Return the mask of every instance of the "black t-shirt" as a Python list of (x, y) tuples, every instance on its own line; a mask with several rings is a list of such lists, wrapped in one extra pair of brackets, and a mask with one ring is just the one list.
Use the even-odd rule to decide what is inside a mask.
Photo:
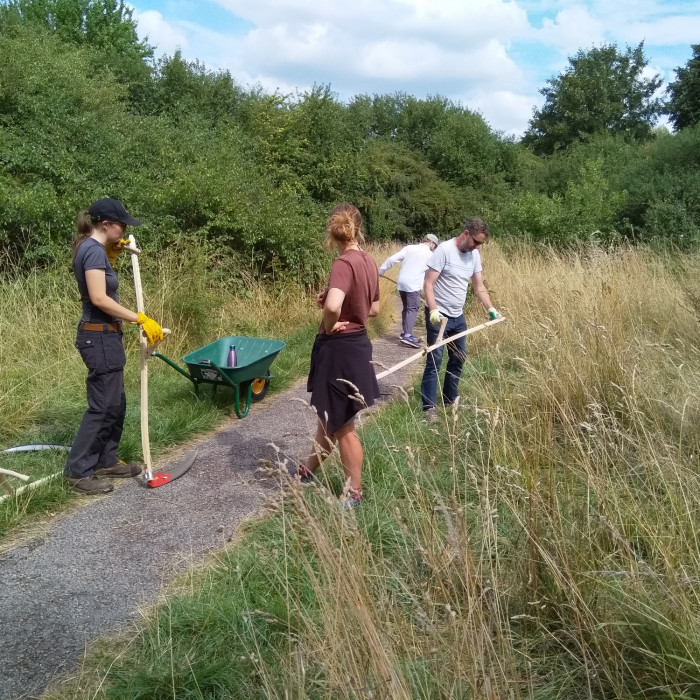
[(107, 323), (120, 320), (108, 314), (92, 304), (89, 297), (85, 274), (86, 270), (101, 269), (105, 271), (106, 287), (107, 296), (115, 301), (120, 302), (117, 291), (119, 284), (118, 279), (107, 257), (104, 246), (93, 238), (87, 238), (79, 247), (74, 261), (73, 268), (80, 292), (82, 304), (82, 311), (81, 322), (88, 322)]

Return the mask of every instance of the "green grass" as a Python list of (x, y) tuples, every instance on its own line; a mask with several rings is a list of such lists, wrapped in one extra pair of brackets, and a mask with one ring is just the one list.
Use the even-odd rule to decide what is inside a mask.
[[(445, 411), (436, 425), (423, 424), (415, 394), (368, 417), (362, 430), (365, 502), (359, 510), (345, 513), (337, 504), (343, 480), (335, 455), (326, 464), (320, 489), (302, 489), (287, 477), (283, 464), (268, 467), (282, 487), (259, 521), (245, 525), (235, 543), (204, 570), (191, 573), (142, 624), (94, 649), (75, 678), (47, 695), (52, 698), (532, 698), (541, 699), (700, 698), (700, 539), (700, 350), (697, 343), (700, 319), (680, 304), (697, 285), (697, 275), (675, 278), (676, 264), (638, 251), (530, 256), (526, 249), (506, 259), (490, 248), (489, 278), (509, 319), (500, 332), (473, 335), (458, 408)], [(687, 258), (683, 263), (698, 272), (700, 258)]]
[[(225, 262), (194, 248), (184, 258), (170, 251), (155, 261), (141, 261), (147, 312), (173, 331), (159, 350), (182, 367), (181, 356), (227, 334), (280, 339), (287, 343), (270, 368), (273, 376), (266, 402), (308, 373), (310, 352), (320, 319), (313, 290), (285, 281), (264, 285), (239, 268), (227, 270)], [(73, 345), (79, 308), (74, 280), (62, 268), (38, 272), (0, 283), (0, 366), (0, 413), (6, 419), (0, 423), (0, 448), (32, 443), (71, 444), (85, 409), (85, 369)], [(175, 447), (208, 432), (235, 415), (233, 389), (221, 386), (214, 395), (212, 385), (202, 385), (198, 399), (192, 383), (156, 357), (149, 359), (149, 427), (152, 459), (157, 460)], [(78, 497), (59, 478), (0, 503), (0, 538), (37, 517), (45, 516)], [(119, 458), (128, 461), (141, 461), (139, 344), (136, 328), (125, 326), (127, 413)], [(61, 470), (66, 454), (39, 452), (25, 458), (14, 454), (0, 455), (0, 467), (28, 475), (34, 480)], [(119, 262), (121, 300), (130, 308), (135, 306), (128, 259)], [(370, 331), (374, 338), (387, 330), (388, 313), (374, 320)], [(22, 484), (11, 479), (14, 488)]]
[[(201, 387), (199, 399), (194, 392), (194, 385), (158, 359), (152, 357), (149, 361), (149, 429), (152, 458), (156, 460), (178, 445), (209, 432), (224, 420), (235, 417), (233, 390), (222, 386), (215, 395), (210, 384)], [(79, 385), (51, 398), (49, 403), (37, 407), (31, 422), (21, 434), (14, 437), (15, 444), (44, 443), (70, 445), (86, 407), (83, 387)], [(58, 478), (34, 490), (25, 492), (0, 504), (0, 536), (6, 535), (33, 514), (42, 515), (79, 496), (66, 488), (62, 479)], [(308, 370), (309, 348), (316, 328), (311, 326), (294, 333), (286, 339), (287, 346), (271, 367), (274, 376), (266, 400), (287, 388)], [(129, 354), (126, 372), (127, 412), (124, 431), (119, 450), (121, 458), (126, 461), (139, 461), (141, 457), (139, 359), (132, 350)], [(66, 452), (44, 451), (26, 454), (0, 454), (0, 466), (30, 476), (34, 480), (62, 470)], [(21, 482), (13, 481), (13, 486), (19, 486)]]

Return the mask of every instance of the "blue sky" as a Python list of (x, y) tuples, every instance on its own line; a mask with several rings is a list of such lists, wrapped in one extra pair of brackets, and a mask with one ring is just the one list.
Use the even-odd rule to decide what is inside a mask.
[(623, 47), (644, 41), (650, 74), (660, 74), (666, 83), (674, 78), (674, 69), (685, 64), (692, 55), (691, 44), (700, 42), (700, 0), (217, 0), (131, 0), (140, 36), (156, 47), (156, 54), (171, 54), (179, 48), (188, 60), (198, 59), (212, 69), (226, 69), (243, 85), (260, 85), (266, 90), (292, 94), (318, 84), (329, 84), (343, 101), (357, 94), (405, 92), (420, 97), (441, 94), (481, 113), (494, 129), (519, 136), (526, 128), (534, 108), (542, 104), (539, 88), (567, 67), (567, 59), (579, 50), (609, 42)]

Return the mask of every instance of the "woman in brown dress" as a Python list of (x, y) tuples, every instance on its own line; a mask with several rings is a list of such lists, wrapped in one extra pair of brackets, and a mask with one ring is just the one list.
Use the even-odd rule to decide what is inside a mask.
[(323, 311), (323, 319), (313, 347), (307, 388), (311, 393), (311, 403), (319, 417), (315, 440), (315, 448), (304, 466), (299, 466), (296, 473), (304, 483), (310, 481), (321, 463), (337, 443), (343, 468), (347, 481), (342, 500), (345, 505), (356, 508), (362, 501), (361, 475), (363, 459), (362, 446), (355, 430), (355, 416), (361, 409), (372, 405), (379, 396), (379, 388), (372, 364), (372, 346), (366, 331), (368, 318), (377, 314), (379, 309), (379, 276), (377, 266), (372, 257), (359, 247), (364, 242), (361, 214), (355, 206), (344, 202), (332, 210), (326, 228), (327, 244), (339, 253), (334, 262), (326, 290), (319, 295), (318, 302)]

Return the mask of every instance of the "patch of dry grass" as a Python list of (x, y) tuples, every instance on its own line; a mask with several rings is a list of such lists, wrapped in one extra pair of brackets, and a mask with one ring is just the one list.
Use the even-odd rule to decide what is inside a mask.
[[(285, 476), (284, 458), (270, 468), (283, 487), (264, 521), (199, 579), (192, 595), (170, 598), (140, 635), (138, 650), (114, 665), (92, 666), (114, 697), (176, 697), (479, 698), (692, 698), (700, 696), (700, 542), (699, 319), (694, 300), (700, 277), (700, 258), (663, 258), (642, 250), (585, 250), (567, 253), (525, 247), (507, 255), (491, 242), (484, 251), (486, 283), (508, 323), (472, 337), (459, 406), (442, 411), (437, 425), (423, 424), (417, 400), (410, 396), (367, 420), (364, 429), (366, 502), (355, 513), (338, 509), (336, 496), (343, 482), (332, 458), (315, 489), (303, 489)], [(480, 308), (467, 308), (472, 324), (484, 318)]]

